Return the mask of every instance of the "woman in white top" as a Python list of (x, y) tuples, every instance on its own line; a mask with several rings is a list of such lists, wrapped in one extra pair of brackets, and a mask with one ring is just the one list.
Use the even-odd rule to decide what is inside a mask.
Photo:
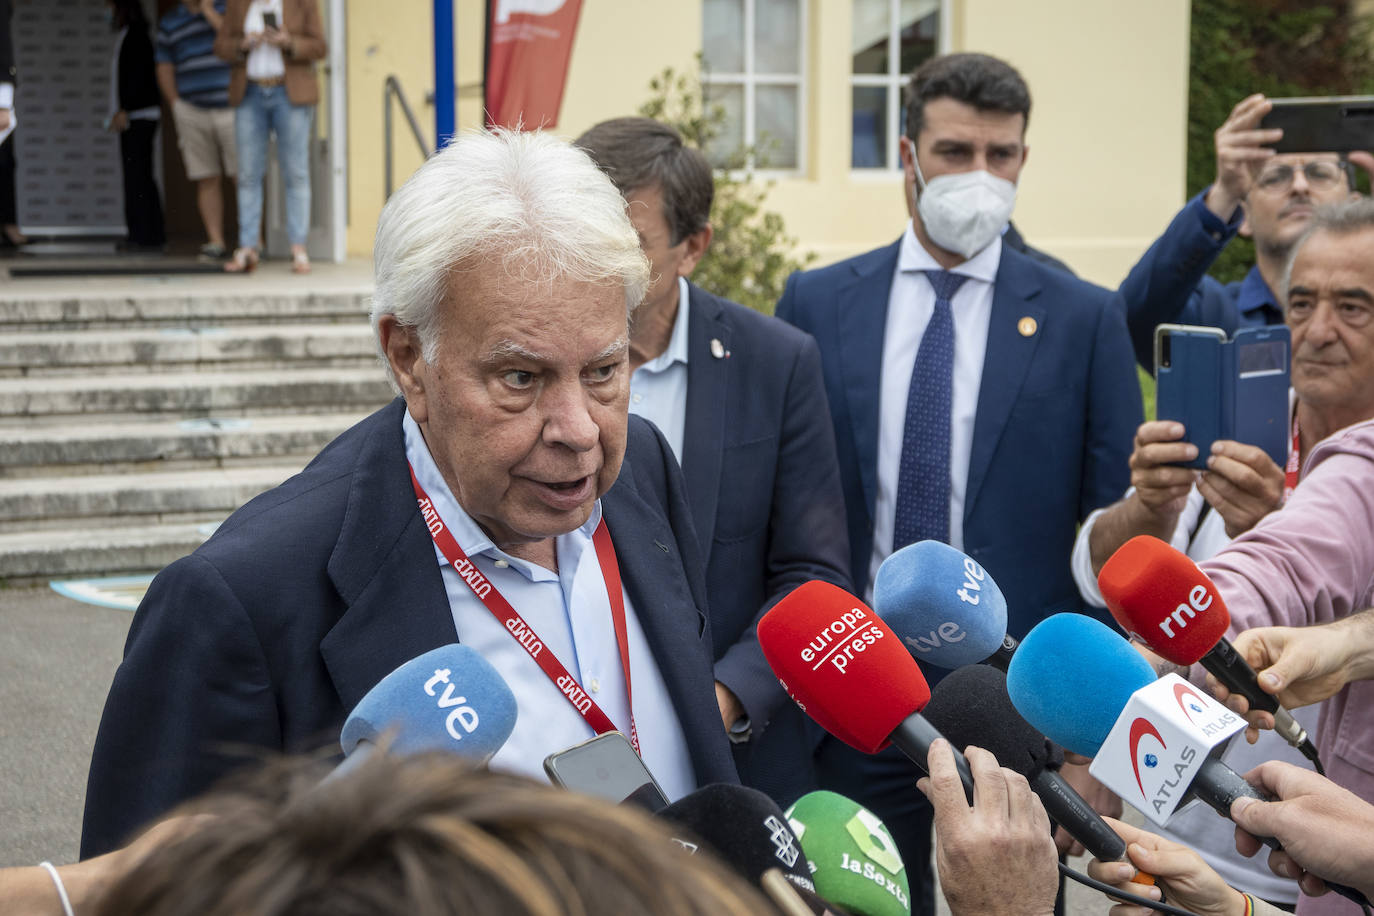
[(259, 258), (263, 188), (269, 136), (276, 134), (280, 168), (285, 185), (287, 234), (295, 273), (309, 272), (310, 264), (306, 248), (311, 202), (309, 151), (314, 108), (320, 94), (313, 67), (327, 52), (317, 0), (229, 0), (215, 44), (215, 53), (232, 64), (229, 92), (230, 104), (236, 108), (235, 130), (239, 173), (237, 192), (238, 200), (239, 244), (225, 269), (231, 272), (251, 272)]

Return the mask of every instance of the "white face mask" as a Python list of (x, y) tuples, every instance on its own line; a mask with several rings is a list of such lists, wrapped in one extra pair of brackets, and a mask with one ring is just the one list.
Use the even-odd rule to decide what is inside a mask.
[(916, 159), (914, 142), (904, 138), (909, 147), (920, 191), (916, 206), (927, 235), (941, 247), (970, 258), (985, 248), (1000, 235), (1009, 220), (1015, 204), (1016, 186), (1011, 182), (982, 170), (941, 175), (926, 183)]

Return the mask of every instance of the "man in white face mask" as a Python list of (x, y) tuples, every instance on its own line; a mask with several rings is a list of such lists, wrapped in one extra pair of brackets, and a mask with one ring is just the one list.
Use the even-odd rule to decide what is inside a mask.
[[(1024, 138), (1030, 107), (1029, 89), (1012, 66), (982, 54), (953, 54), (930, 60), (914, 73), (907, 91), (907, 136), (900, 139), (905, 191), (913, 217), (900, 239), (885, 248), (790, 278), (776, 314), (814, 335), (820, 344), (845, 493), (852, 576), (859, 594), (871, 599), (873, 577), (886, 556), (914, 541), (934, 538), (962, 550), (993, 577), (1008, 599), (1008, 631), (1018, 638), (1050, 613), (1084, 610), (1068, 563), (1077, 526), (1088, 513), (1117, 499), (1129, 476), (1126, 460), (1143, 410), (1120, 298), (1049, 264), (1007, 230), (1027, 149)], [(816, 758), (822, 785), (858, 800), (890, 825), (908, 868), (914, 913), (935, 912), (928, 877), (930, 808), (910, 789), (918, 773), (897, 753), (864, 758), (829, 738)]]

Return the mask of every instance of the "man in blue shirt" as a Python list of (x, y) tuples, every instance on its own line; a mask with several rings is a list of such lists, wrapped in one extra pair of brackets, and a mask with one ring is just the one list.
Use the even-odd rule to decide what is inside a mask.
[(225, 7), (225, 0), (184, 0), (159, 20), (155, 53), (157, 82), (160, 90), (172, 112), (187, 177), (196, 183), (198, 208), (209, 240), (200, 249), (202, 259), (219, 260), (225, 256), (221, 175), (234, 180), (237, 171), (234, 131), (234, 113), (228, 103), (229, 65), (213, 54), (213, 45)]
[[(1273, 103), (1258, 93), (1238, 103), (1224, 124), (1215, 132), (1217, 176), (1212, 185), (1190, 200), (1127, 276), (1119, 291), (1126, 304), (1128, 327), (1140, 366), (1153, 370), (1153, 334), (1158, 323), (1174, 323), (1220, 327), (1230, 335), (1240, 328), (1283, 323), (1282, 307), (1275, 294), (1292, 245), (1305, 229), (1315, 206), (1341, 200), (1353, 193), (1349, 167), (1336, 153), (1276, 153), (1268, 146), (1281, 138), (1282, 130), (1258, 128)], [(1257, 261), (1242, 281), (1223, 284), (1205, 273), (1236, 232), (1254, 240)], [(1368, 170), (1374, 163), (1369, 153), (1352, 153), (1349, 159)]]

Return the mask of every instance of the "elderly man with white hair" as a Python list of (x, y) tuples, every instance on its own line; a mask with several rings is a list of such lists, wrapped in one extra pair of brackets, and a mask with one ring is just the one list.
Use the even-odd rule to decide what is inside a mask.
[[(386, 367), (401, 396), (329, 444), (302, 473), (240, 508), (201, 548), (159, 574), (139, 609), (108, 698), (91, 764), (82, 843), (82, 857), (99, 854), (258, 753), (308, 750), (336, 743), (345, 714), (384, 676), (421, 653), (456, 640), (479, 651), (512, 687), (519, 705), (515, 730), (491, 765), (538, 775), (543, 758), (611, 726), (637, 738), (644, 759), (671, 799), (705, 783), (737, 780), (715, 697), (701, 560), (673, 454), (654, 426), (628, 415), (628, 319), (649, 285), (649, 269), (619, 193), (584, 153), (548, 135), (498, 132), (464, 135), (428, 161), (386, 205), (374, 249), (376, 292), (372, 319)], [(499, 595), (546, 647), (538, 662), (506, 628)], [(542, 665), (551, 654), (593, 702), (575, 706)], [(417, 503), (429, 499), (451, 537), (433, 536)], [(474, 589), (456, 569), (477, 568), (492, 587)]]

